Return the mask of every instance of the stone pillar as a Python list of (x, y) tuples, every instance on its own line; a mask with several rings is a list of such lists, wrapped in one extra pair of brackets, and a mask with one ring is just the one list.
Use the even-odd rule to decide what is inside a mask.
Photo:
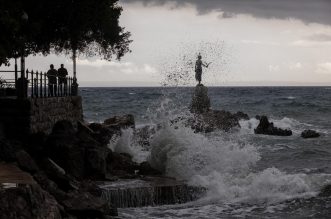
[(208, 111), (210, 108), (210, 100), (208, 96), (208, 88), (201, 84), (195, 87), (194, 91), (190, 108), (190, 111), (193, 113), (202, 113)]

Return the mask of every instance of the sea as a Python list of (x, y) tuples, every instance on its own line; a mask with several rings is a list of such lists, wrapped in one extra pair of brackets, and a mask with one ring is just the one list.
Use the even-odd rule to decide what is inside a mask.
[[(137, 129), (145, 126), (157, 128), (150, 137), (148, 147), (139, 144), (133, 140), (133, 131), (124, 130), (120, 146), (113, 147), (114, 150), (120, 150), (131, 154), (137, 162), (148, 161), (155, 167), (163, 170), (165, 175), (186, 181), (188, 184), (207, 188), (206, 194), (198, 200), (183, 204), (136, 208), (119, 208), (119, 218), (312, 218), (331, 218), (331, 198), (318, 196), (322, 187), (331, 183), (331, 87), (209, 87), (208, 92), (212, 109), (224, 110), (234, 112), (241, 111), (249, 115), (250, 120), (240, 121), (240, 127), (227, 132), (217, 130), (210, 133), (196, 133), (187, 126), (179, 124), (172, 126), (170, 121), (176, 118), (190, 116), (189, 107), (195, 87), (131, 87), (119, 88), (80, 88), (80, 93), (83, 99), (84, 117), (87, 122), (100, 122), (115, 115), (134, 114)], [(253, 134), (259, 122), (255, 115), (266, 115), (276, 127), (291, 129), (294, 135), (288, 137), (270, 136)], [(308, 128), (320, 133), (321, 137), (310, 139), (303, 139), (300, 134)]]

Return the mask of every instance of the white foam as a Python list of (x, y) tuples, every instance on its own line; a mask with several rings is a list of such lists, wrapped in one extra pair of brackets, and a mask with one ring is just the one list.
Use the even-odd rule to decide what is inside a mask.
[(292, 100), (297, 98), (293, 96), (288, 96), (286, 99)]

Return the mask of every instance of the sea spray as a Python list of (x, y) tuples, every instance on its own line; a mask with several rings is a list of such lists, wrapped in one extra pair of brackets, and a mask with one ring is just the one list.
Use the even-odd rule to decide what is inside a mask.
[(174, 128), (168, 125), (155, 135), (151, 143), (152, 148), (149, 160), (153, 167), (165, 172), (166, 175), (186, 180), (193, 185), (206, 187), (209, 191), (206, 200), (221, 201), (247, 201), (252, 202), (280, 201), (285, 199), (303, 195), (309, 195), (311, 191), (310, 185), (305, 180), (305, 174), (287, 174), (282, 172), (275, 168), (268, 168), (260, 172), (254, 172), (253, 168), (260, 159), (260, 155), (254, 145), (248, 144), (244, 145), (236, 143), (234, 140), (226, 141), (221, 138), (211, 139), (201, 134), (195, 133), (187, 127)]

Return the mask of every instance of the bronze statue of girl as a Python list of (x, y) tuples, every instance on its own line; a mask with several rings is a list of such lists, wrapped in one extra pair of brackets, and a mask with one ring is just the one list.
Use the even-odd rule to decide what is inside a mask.
[(211, 63), (203, 63), (202, 61), (202, 57), (199, 53), (198, 58), (195, 65), (195, 78), (198, 82), (198, 86), (199, 85), (201, 84), (202, 76), (202, 66), (206, 67), (207, 69), (208, 67)]

